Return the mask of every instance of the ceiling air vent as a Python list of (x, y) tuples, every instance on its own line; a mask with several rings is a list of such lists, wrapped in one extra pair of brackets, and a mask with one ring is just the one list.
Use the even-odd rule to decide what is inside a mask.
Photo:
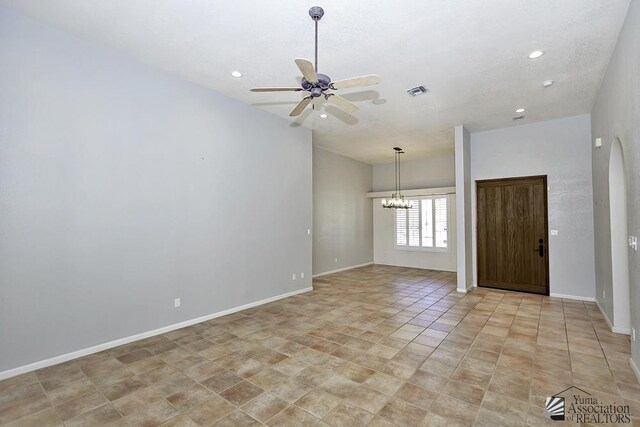
[(526, 117), (523, 115), (515, 117), (514, 116), (512, 120), (516, 121), (524, 119)]
[(428, 93), (429, 89), (424, 86), (421, 85), (407, 90), (407, 93), (414, 97), (424, 94)]

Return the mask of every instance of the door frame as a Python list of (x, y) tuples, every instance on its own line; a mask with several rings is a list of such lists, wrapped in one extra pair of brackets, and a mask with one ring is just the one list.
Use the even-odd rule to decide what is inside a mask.
[[(545, 258), (546, 278), (545, 283), (545, 291), (544, 295), (549, 296), (550, 294), (550, 273), (549, 269), (550, 247), (548, 220), (548, 192), (547, 175), (533, 175), (529, 176), (521, 176), (475, 180), (475, 202), (476, 210), (475, 215), (476, 227), (475, 231), (476, 237), (476, 256), (479, 252), (480, 244), (480, 234), (477, 228), (479, 221), (478, 198), (478, 184), (482, 184), (501, 183), (511, 181), (521, 181), (531, 179), (543, 179), (543, 185), (544, 219), (544, 223), (546, 242), (546, 251), (547, 255)], [(531, 293), (537, 295), (543, 295), (538, 293), (523, 291), (517, 291), (483, 285), (480, 286), (478, 282), (478, 287), (482, 287), (493, 289), (500, 289), (505, 291)], [(480, 273), (479, 266), (479, 262), (476, 262), (476, 276), (479, 282)]]

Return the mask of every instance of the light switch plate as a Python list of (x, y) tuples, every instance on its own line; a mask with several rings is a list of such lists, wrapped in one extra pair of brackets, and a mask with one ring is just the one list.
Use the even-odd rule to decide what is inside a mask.
[(598, 148), (602, 147), (602, 138), (595, 138), (595, 147)]

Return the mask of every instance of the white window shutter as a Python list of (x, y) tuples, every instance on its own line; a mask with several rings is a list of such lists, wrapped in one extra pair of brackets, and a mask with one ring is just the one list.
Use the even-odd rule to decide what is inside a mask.
[(407, 209), (408, 221), (408, 236), (409, 246), (414, 247), (420, 246), (420, 203), (416, 200), (414, 200), (411, 208)]
[(407, 234), (406, 229), (407, 231), (406, 216), (407, 212), (403, 209), (395, 209), (396, 217), (396, 245), (401, 246), (407, 246)]
[(448, 220), (447, 197), (442, 197), (434, 199), (435, 233), (435, 247), (440, 248), (448, 248), (448, 236), (447, 224)]

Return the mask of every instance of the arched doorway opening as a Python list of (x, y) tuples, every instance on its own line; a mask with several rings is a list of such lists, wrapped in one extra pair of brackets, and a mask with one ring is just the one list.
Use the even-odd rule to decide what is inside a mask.
[(609, 202), (610, 210), (612, 277), (613, 299), (613, 326), (614, 332), (629, 334), (631, 329), (630, 316), (630, 295), (627, 241), (627, 220), (626, 183), (623, 152), (619, 139), (615, 138), (612, 142), (609, 163)]

